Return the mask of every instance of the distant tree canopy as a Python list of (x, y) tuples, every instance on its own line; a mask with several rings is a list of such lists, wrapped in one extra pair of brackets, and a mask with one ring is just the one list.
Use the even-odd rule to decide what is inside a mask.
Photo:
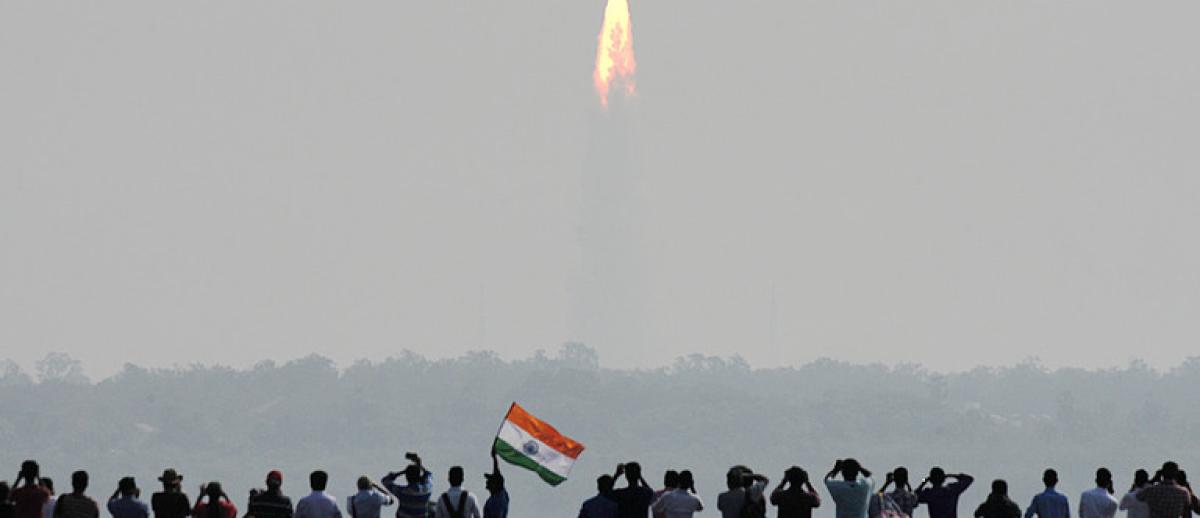
[[(354, 477), (402, 468), (404, 451), (421, 451), (444, 483), (444, 468), (456, 463), (468, 467), (468, 486), (480, 491), (492, 437), (509, 403), (515, 400), (588, 446), (570, 482), (554, 490), (508, 466), (515, 515), (536, 515), (543, 505), (568, 513), (592, 490), (591, 479), (623, 460), (640, 459), (655, 482), (666, 467), (694, 469), (702, 495), (713, 503), (728, 465), (745, 463), (775, 478), (793, 463), (822, 474), (836, 458), (854, 456), (879, 473), (901, 463), (920, 473), (935, 463), (986, 478), (1009, 477), (1016, 498), (1033, 495), (1041, 468), (1056, 465), (1064, 474), (1064, 488), (1086, 490), (1095, 467), (1109, 466), (1124, 485), (1133, 469), (1175, 458), (1187, 466), (1200, 466), (1194, 444), (1200, 433), (1200, 359), (1193, 358), (1169, 370), (1155, 370), (1138, 361), (1118, 370), (1048, 369), (1034, 361), (948, 374), (932, 373), (917, 365), (857, 365), (825, 359), (795, 367), (754, 369), (739, 357), (685, 356), (669, 367), (644, 370), (601, 369), (597, 352), (581, 344), (567, 344), (558, 351), (506, 362), (493, 352), (473, 352), (455, 359), (431, 360), (408, 351), (379, 362), (361, 361), (343, 368), (318, 355), (280, 364), (267, 360), (247, 369), (196, 365), (171, 369), (151, 369), (130, 365), (104, 381), (88, 381), (79, 362), (59, 353), (46, 356), (31, 377), (9, 360), (0, 361), (0, 466), (14, 469), (23, 458), (41, 459), (49, 474), (62, 478), (77, 467), (93, 470), (98, 494), (108, 492), (107, 482), (129, 473), (149, 482), (165, 466), (179, 467), (191, 481), (218, 479), (239, 491), (259, 483), (269, 469), (283, 468), (292, 494), (304, 493), (303, 475), (315, 468), (329, 469), (340, 496), (349, 493)], [(984, 483), (967, 494), (966, 501), (981, 500), (987, 491)]]

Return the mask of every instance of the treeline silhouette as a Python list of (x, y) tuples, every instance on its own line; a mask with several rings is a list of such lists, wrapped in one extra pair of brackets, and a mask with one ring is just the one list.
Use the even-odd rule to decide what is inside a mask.
[[(222, 479), (229, 488), (255, 487), (268, 469), (301, 474), (319, 467), (331, 472), (331, 490), (340, 496), (351, 494), (356, 476), (395, 471), (408, 450), (420, 450), (433, 466), (462, 465), (477, 478), (466, 483), (480, 489), (492, 438), (508, 404), (516, 400), (588, 446), (569, 482), (553, 490), (532, 477), (508, 474), (514, 515), (540, 515), (548, 509), (567, 514), (594, 491), (594, 476), (635, 457), (648, 467), (687, 466), (703, 494), (712, 495), (725, 486), (723, 474), (730, 465), (745, 464), (767, 473), (793, 465), (816, 466), (851, 454), (871, 466), (944, 464), (1009, 481), (1018, 501), (1039, 491), (1042, 468), (1057, 466), (1068, 491), (1087, 489), (1097, 465), (1125, 474), (1156, 459), (1174, 458), (1186, 466), (1199, 463), (1193, 441), (1200, 431), (1200, 407), (1193, 402), (1200, 385), (1200, 358), (1164, 371), (1137, 362), (1116, 370), (1048, 369), (1034, 361), (949, 374), (934, 373), (915, 365), (855, 365), (826, 359), (795, 367), (755, 369), (740, 359), (691, 355), (658, 370), (601, 369), (595, 350), (570, 343), (557, 351), (508, 362), (487, 351), (436, 361), (406, 351), (385, 360), (340, 367), (320, 356), (241, 369), (192, 365), (170, 369), (149, 369), (131, 365), (103, 381), (87, 380), (78, 361), (52, 354), (27, 374), (8, 361), (0, 366), (0, 466), (35, 457), (60, 478), (74, 469), (89, 469), (105, 488), (126, 474), (148, 478), (169, 465), (205, 479)], [(820, 508), (816, 516), (832, 516), (832, 510)]]

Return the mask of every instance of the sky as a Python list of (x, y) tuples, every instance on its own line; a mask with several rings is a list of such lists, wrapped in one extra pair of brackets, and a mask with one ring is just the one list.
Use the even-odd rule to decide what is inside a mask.
[(485, 348), (516, 359), (570, 340), (587, 342), (612, 367), (657, 367), (683, 354), (740, 355), (756, 366), (792, 365), (826, 357), (858, 362), (916, 362), (941, 371), (1010, 364), (1035, 357), (1050, 366), (1109, 367), (1140, 358), (1165, 368), (1196, 352), (1200, 331), (1200, 180), (1195, 139), (1200, 103), (1196, 2), (832, 2), (636, 0), (632, 3), (637, 95), (602, 111), (591, 80), (604, 1), (414, 2), (105, 2), (12, 0), (0, 11), (0, 354), (29, 367), (49, 350), (83, 359), (92, 375), (110, 374), (127, 362), (161, 367), (196, 362), (243, 365), (321, 353), (340, 362), (384, 358), (406, 349), (437, 358)]

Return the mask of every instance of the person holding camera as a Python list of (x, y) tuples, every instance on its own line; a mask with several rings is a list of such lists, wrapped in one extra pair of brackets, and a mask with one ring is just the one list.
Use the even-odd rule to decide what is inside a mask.
[(238, 510), (224, 491), (220, 483), (214, 481), (200, 486), (200, 494), (193, 509), (193, 518), (237, 518)]
[(119, 481), (117, 490), (111, 495), (107, 505), (109, 511), (113, 518), (149, 518), (150, 512), (149, 506), (140, 500), (140, 491), (133, 477), (124, 477)]
[[(397, 504), (396, 518), (427, 518), (432, 490), (432, 483), (433, 475), (425, 468), (419, 455), (409, 451), (404, 457), (411, 462), (402, 472), (390, 472), (380, 480), (383, 487), (395, 497)], [(406, 484), (401, 486), (395, 482), (402, 474), (405, 478)]]
[(655, 516), (661, 515), (665, 518), (690, 518), (696, 513), (704, 510), (703, 502), (697, 494), (693, 475), (690, 471), (684, 470), (675, 474), (672, 481), (674, 483), (672, 487), (661, 494), (651, 505), (651, 509)]
[[(930, 518), (957, 518), (957, 514), (959, 498), (972, 484), (974, 480), (971, 476), (963, 473), (953, 474), (947, 474), (941, 467), (932, 467), (928, 476), (918, 487), (916, 491), (918, 502), (927, 506)], [(951, 483), (946, 483), (948, 479), (953, 479)]]
[(821, 501), (820, 496), (811, 483), (808, 473), (798, 466), (793, 466), (785, 471), (780, 483), (770, 496), (770, 503), (778, 508), (778, 518), (811, 518), (813, 509), (820, 507)]
[[(835, 505), (835, 513), (838, 518), (867, 518), (869, 507), (870, 496), (874, 489), (874, 483), (870, 478), (871, 472), (860, 465), (857, 460), (850, 458), (836, 461), (832, 469), (825, 477), (824, 482)], [(834, 479), (840, 474), (841, 480)]]

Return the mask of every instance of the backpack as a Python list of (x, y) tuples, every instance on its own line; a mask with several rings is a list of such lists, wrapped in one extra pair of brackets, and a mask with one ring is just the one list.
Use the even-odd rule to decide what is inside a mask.
[(739, 518), (765, 518), (766, 514), (766, 505), (765, 498), (760, 498), (756, 500), (752, 498), (750, 488), (744, 488), (744, 500), (743, 505), (739, 513)]
[(468, 496), (468, 492), (464, 490), (460, 492), (460, 494), (457, 507), (452, 507), (448, 494), (444, 493), (441, 498), (443, 505), (451, 518), (465, 518), (465, 506)]

